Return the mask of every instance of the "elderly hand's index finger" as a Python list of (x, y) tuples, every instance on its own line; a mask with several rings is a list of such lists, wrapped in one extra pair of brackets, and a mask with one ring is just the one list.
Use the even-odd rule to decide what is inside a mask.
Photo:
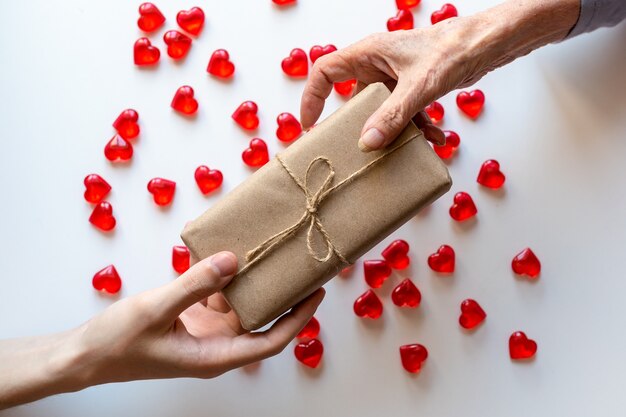
[(349, 62), (349, 55), (342, 51), (337, 51), (321, 57), (315, 62), (303, 92), (301, 103), (301, 123), (304, 129), (308, 129), (317, 121), (323, 110), (325, 102), (332, 90), (334, 82), (345, 81), (356, 77)]

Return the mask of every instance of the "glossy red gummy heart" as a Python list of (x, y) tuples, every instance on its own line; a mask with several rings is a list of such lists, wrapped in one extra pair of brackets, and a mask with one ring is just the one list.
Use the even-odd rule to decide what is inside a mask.
[(350, 79), (352, 80), (347, 80), (342, 82), (338, 82), (334, 83), (334, 88), (337, 93), (343, 96), (351, 96), (353, 93), (355, 85), (356, 87), (357, 80), (355, 79)]
[(130, 160), (133, 154), (133, 149), (132, 145), (118, 134), (115, 134), (112, 138), (105, 146), (104, 151), (105, 157), (110, 161), (125, 161)]
[(504, 184), (505, 180), (505, 175), (500, 171), (500, 167), (499, 163), (495, 160), (488, 160), (482, 164), (482, 165), (477, 178), (477, 182), (482, 185), (489, 188), (496, 189), (500, 188)]
[(103, 200), (103, 198), (111, 191), (111, 186), (102, 177), (97, 174), (88, 174), (84, 180), (84, 184), (86, 189), (84, 193), (84, 197), (87, 202), (96, 204)]
[(250, 142), (249, 147), (243, 151), (242, 155), (242, 159), (247, 166), (254, 167), (259, 167), (263, 165), (269, 161), (268, 149), (266, 143), (262, 139), (258, 138), (253, 138)]
[(388, 31), (405, 30), (409, 30), (414, 28), (414, 22), (413, 15), (410, 10), (404, 9), (399, 9), (395, 17), (388, 19), (387, 23), (387, 27)]
[(363, 318), (378, 319), (381, 315), (383, 310), (383, 306), (381, 301), (379, 297), (370, 289), (357, 298), (354, 304), (353, 308), (356, 315)]
[(214, 51), (211, 57), (207, 66), (207, 72), (217, 77), (222, 78), (229, 78), (234, 74), (235, 68), (234, 64), (230, 60), (229, 53), (223, 49), (219, 49)]
[(316, 368), (319, 364), (322, 358), (323, 352), (323, 346), (322, 342), (317, 339), (311, 339), (310, 341), (298, 343), (295, 347), (294, 353), (297, 360), (307, 366), (311, 368)]
[(201, 192), (206, 195), (211, 192), (220, 187), (223, 181), (223, 176), (221, 171), (214, 169), (210, 169), (209, 167), (202, 165), (197, 168), (194, 175), (197, 184)]
[(424, 111), (428, 114), (433, 124), (437, 124), (441, 122), (444, 116), (445, 111), (443, 106), (437, 101), (433, 101), (432, 103), (425, 107)]
[(390, 267), (396, 269), (404, 269), (408, 267), (410, 263), (410, 259), (408, 255), (409, 248), (409, 244), (404, 240), (398, 239), (389, 244), (382, 252), (382, 256)]
[(452, 218), (457, 221), (464, 221), (472, 217), (477, 214), (477, 209), (470, 195), (464, 192), (458, 192), (454, 197), (453, 204), (450, 208), (449, 213)]
[(296, 48), (291, 51), (289, 56), (283, 59), (281, 65), (283, 72), (287, 75), (291, 77), (306, 77), (308, 73), (308, 59), (306, 54), (301, 48)]
[(296, 2), (296, 0), (272, 0), (272, 2), (278, 5), (284, 5), (295, 4)]
[(332, 45), (333, 44), (329, 44), (325, 46), (316, 45), (311, 48), (309, 52), (309, 56), (311, 60), (312, 64), (313, 63), (319, 58), (324, 55), (331, 53), (337, 50), (336, 46)]
[(399, 307), (408, 307), (413, 308), (419, 306), (421, 299), (421, 294), (419, 290), (409, 278), (407, 278), (396, 286), (392, 292), (391, 297), (394, 304)]
[(162, 178), (154, 178), (149, 181), (147, 187), (148, 191), (153, 195), (154, 202), (158, 205), (163, 206), (170, 204), (173, 199), (175, 192), (176, 186), (176, 182)]
[(182, 274), (188, 270), (190, 266), (190, 254), (189, 249), (185, 246), (173, 246), (172, 253), (172, 265), (174, 270), (180, 274)]
[(137, 22), (139, 28), (143, 31), (147, 32), (151, 32), (161, 27), (166, 20), (164, 16), (158, 8), (152, 3), (147, 2), (139, 5), (139, 12), (140, 16)]
[(401, 360), (402, 364), (406, 371), (412, 373), (416, 373), (420, 372), (423, 362), (427, 359), (428, 355), (428, 351), (423, 345), (419, 344), (410, 344), (408, 345), (404, 345), (399, 348)]
[(259, 124), (259, 119), (257, 115), (258, 107), (256, 103), (252, 101), (245, 101), (239, 106), (231, 116), (235, 122), (245, 129), (249, 130), (253, 130), (257, 128)]
[(160, 57), (160, 53), (159, 49), (152, 45), (149, 39), (144, 37), (137, 40), (134, 45), (133, 53), (134, 61), (135, 65), (142, 66), (154, 65), (158, 62)]
[(524, 332), (520, 331), (516, 331), (510, 336), (509, 341), (509, 351), (511, 359), (517, 360), (522, 359), (528, 359), (534, 356), (537, 350), (537, 343), (533, 340), (528, 338)]
[(116, 224), (116, 220), (113, 214), (113, 210), (112, 206), (109, 202), (105, 201), (100, 201), (94, 208), (89, 218), (89, 222), (96, 227), (103, 231), (109, 231), (113, 229)]
[(462, 111), (468, 116), (473, 119), (477, 118), (481, 112), (483, 108), (485, 100), (485, 96), (481, 90), (476, 89), (468, 93), (464, 91), (459, 93), (456, 99), (457, 105), (461, 111)]
[(301, 331), (297, 334), (296, 338), (315, 338), (319, 335), (320, 329), (320, 325), (317, 319), (313, 316)]
[(396, 0), (396, 4), (398, 9), (406, 9), (414, 7), (418, 5), (422, 1), (420, 0)]
[(95, 273), (92, 280), (92, 285), (94, 289), (111, 294), (115, 294), (121, 289), (122, 283), (121, 279), (116, 269), (112, 264)]
[(475, 300), (471, 299), (467, 299), (462, 302), (460, 306), (461, 312), (459, 319), (459, 323), (463, 328), (468, 329), (472, 329), (479, 325), (486, 318), (486, 314), (479, 304)]
[(277, 118), (277, 122), (278, 126), (276, 133), (278, 139), (284, 142), (289, 142), (293, 140), (298, 138), (302, 132), (302, 127), (299, 121), (291, 113), (285, 112), (280, 114)]
[(455, 266), (455, 253), (452, 247), (445, 245), (441, 245), (435, 253), (431, 254), (428, 258), (428, 264), (431, 269), (436, 272), (441, 273), (450, 273), (454, 272)]
[(368, 260), (364, 262), (364, 274), (365, 280), (370, 287), (374, 288), (378, 288), (382, 286), (386, 279), (390, 276), (392, 272), (391, 268), (387, 262), (383, 260)]
[(170, 30), (165, 33), (163, 37), (164, 42), (167, 46), (167, 52), (170, 57), (174, 59), (180, 59), (186, 56), (191, 47), (192, 43), (192, 39), (188, 36), (176, 30)]
[(204, 23), (205, 17), (204, 13), (202, 9), (198, 7), (194, 7), (187, 11), (179, 11), (176, 17), (177, 22), (180, 27), (189, 33), (196, 36), (200, 33), (203, 27)]
[(443, 130), (447, 142), (443, 145), (433, 145), (434, 150), (440, 158), (444, 159), (448, 159), (453, 155), (460, 144), (460, 137), (456, 132), (448, 130)]
[(431, 16), (431, 22), (433, 25), (441, 21), (454, 17), (458, 16), (457, 10), (454, 5), (450, 4), (444, 4), (439, 10), (432, 13)]
[(541, 268), (541, 264), (538, 258), (530, 248), (525, 248), (513, 258), (512, 263), (512, 268), (515, 273), (521, 275), (526, 275), (532, 278), (536, 278), (540, 274)]
[(126, 109), (121, 112), (112, 125), (117, 131), (124, 139), (132, 139), (138, 136), (140, 132), (140, 128), (138, 124), (138, 113), (133, 109)]
[(176, 92), (173, 98), (171, 103), (171, 107), (175, 110), (186, 115), (192, 115), (197, 111), (198, 107), (198, 103), (194, 96), (194, 91), (192, 87), (188, 86), (181, 86)]

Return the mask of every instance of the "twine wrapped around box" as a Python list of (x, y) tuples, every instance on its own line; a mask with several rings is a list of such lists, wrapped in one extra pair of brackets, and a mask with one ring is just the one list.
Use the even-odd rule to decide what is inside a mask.
[(258, 329), (276, 318), (335, 276), (340, 269), (353, 262), (411, 218), (422, 208), (442, 195), (451, 187), (451, 180), (446, 168), (419, 131), (411, 122), (387, 149), (366, 153), (361, 152), (356, 146), (364, 123), (391, 93), (383, 84), (377, 83), (369, 86), (218, 201), (201, 216), (187, 225), (181, 236), (195, 258), (202, 259), (222, 250), (232, 251), (237, 257), (241, 268), (222, 293), (239, 317), (244, 328), (250, 330)]

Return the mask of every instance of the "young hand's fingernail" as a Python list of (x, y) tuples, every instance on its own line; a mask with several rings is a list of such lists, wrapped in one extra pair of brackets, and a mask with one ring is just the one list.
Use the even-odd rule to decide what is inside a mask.
[(217, 268), (221, 276), (227, 276), (232, 275), (236, 272), (237, 268), (237, 259), (233, 253), (229, 252), (219, 252), (211, 257), (211, 264)]
[(383, 146), (384, 142), (384, 137), (382, 133), (376, 128), (370, 128), (365, 132), (359, 140), (358, 146), (361, 151), (368, 152), (372, 150), (378, 149)]

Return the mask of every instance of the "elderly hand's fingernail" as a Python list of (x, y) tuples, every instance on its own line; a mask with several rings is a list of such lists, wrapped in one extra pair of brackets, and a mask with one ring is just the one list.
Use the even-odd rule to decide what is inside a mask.
[(370, 128), (365, 132), (359, 140), (358, 144), (360, 151), (367, 152), (378, 149), (382, 147), (384, 143), (384, 137), (382, 133), (376, 128)]

